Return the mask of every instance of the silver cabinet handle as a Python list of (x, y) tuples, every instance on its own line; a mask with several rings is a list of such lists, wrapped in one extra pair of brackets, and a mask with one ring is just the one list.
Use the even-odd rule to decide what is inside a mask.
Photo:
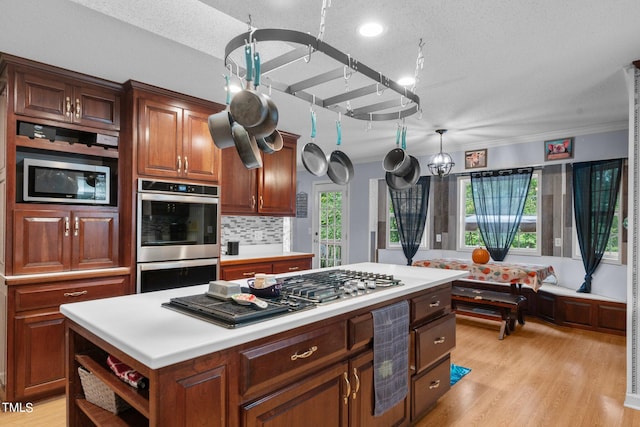
[(441, 344), (445, 343), (446, 338), (444, 337), (439, 337), (434, 340), (434, 344)]
[(434, 389), (438, 388), (440, 384), (440, 380), (434, 380), (436, 381), (432, 381), (429, 386), (429, 389)]
[(178, 156), (177, 159), (177, 172), (179, 173), (181, 172), (182, 164), (181, 156)]
[(439, 307), (440, 305), (440, 301), (438, 300), (439, 301), (432, 302), (428, 305), (432, 308), (435, 307)]
[(300, 354), (296, 353), (292, 355), (291, 355), (290, 359), (293, 361), (300, 359), (305, 359), (309, 357), (318, 350), (318, 346), (313, 346), (306, 351)]
[(67, 237), (69, 236), (70, 224), (69, 217), (65, 217), (64, 220), (64, 236)]
[(75, 111), (75, 115), (77, 119), (79, 119), (81, 115), (81, 106), (80, 99), (76, 98)]
[(79, 219), (80, 218), (76, 217), (74, 219), (74, 236), (76, 236), (77, 237), (79, 233)]
[(184, 161), (185, 165), (184, 166), (184, 173), (185, 175), (188, 174), (188, 160), (187, 156), (185, 156)]

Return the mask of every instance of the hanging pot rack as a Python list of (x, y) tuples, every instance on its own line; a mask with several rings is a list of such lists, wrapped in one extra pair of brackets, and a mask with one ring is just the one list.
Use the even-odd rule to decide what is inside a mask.
[[(299, 46), (262, 64), (260, 71), (264, 74), (292, 63), (304, 58), (305, 62), (310, 62), (312, 53), (320, 52), (341, 64), (339, 68), (318, 74), (310, 78), (288, 84), (270, 79), (269, 86), (279, 91), (296, 97), (317, 106), (341, 113), (354, 119), (372, 121), (398, 120), (412, 115), (420, 111), (420, 100), (418, 95), (379, 72), (371, 68), (310, 34), (284, 29), (254, 29), (235, 37), (228, 42), (225, 48), (225, 66), (228, 67), (236, 61), (229, 57), (239, 49), (256, 42), (285, 42)], [(371, 84), (322, 98), (308, 91), (317, 86), (334, 80), (347, 79), (347, 67), (350, 74), (352, 70), (371, 80)], [(350, 101), (375, 93), (380, 95), (387, 87), (399, 95), (399, 99), (393, 98), (385, 101), (373, 103), (355, 108), (350, 108)], [(238, 73), (247, 71), (235, 63)], [(339, 105), (346, 101), (346, 106)]]

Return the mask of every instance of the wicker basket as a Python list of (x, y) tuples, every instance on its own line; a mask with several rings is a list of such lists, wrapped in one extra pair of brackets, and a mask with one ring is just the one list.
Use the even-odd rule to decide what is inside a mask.
[(115, 414), (122, 412), (130, 408), (126, 401), (121, 398), (110, 388), (90, 372), (79, 366), (78, 371), (85, 397), (87, 401)]

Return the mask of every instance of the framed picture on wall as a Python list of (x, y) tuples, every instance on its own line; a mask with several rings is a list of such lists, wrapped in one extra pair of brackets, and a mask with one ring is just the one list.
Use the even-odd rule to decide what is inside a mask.
[(465, 151), (465, 169), (481, 168), (487, 166), (487, 149), (483, 149), (479, 150)]
[(574, 154), (574, 137), (560, 139), (547, 141), (544, 142), (545, 156), (545, 161), (565, 159), (573, 158)]

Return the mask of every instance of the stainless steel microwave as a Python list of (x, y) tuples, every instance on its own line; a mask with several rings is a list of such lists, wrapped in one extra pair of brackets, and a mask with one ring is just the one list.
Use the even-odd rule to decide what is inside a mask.
[(90, 165), (41, 159), (25, 158), (23, 165), (23, 201), (29, 202), (71, 203), (82, 204), (110, 204), (110, 169), (106, 166)]

